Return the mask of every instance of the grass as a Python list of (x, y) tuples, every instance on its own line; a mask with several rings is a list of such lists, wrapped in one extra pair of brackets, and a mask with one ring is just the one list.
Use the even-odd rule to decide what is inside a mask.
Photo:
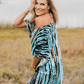
[[(14, 27), (10, 24), (0, 24), (0, 84), (26, 84), (32, 76), (34, 72), (34, 68), (33, 70), (32, 65), (33, 57), (31, 51), (31, 42), (29, 38), (28, 38), (29, 36), (26, 28), (16, 28)], [(84, 32), (84, 28), (72, 28), (70, 29), (66, 28), (64, 29), (57, 29), (57, 33), (58, 33), (59, 40), (62, 56), (63, 65), (64, 75), (64, 79), (63, 84), (84, 84)]]

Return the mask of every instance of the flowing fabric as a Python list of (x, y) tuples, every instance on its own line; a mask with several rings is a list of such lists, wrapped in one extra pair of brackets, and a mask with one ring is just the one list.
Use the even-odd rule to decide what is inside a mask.
[(61, 55), (60, 49), (59, 42), (56, 29), (55, 25), (53, 21), (49, 24), (45, 26), (41, 27), (37, 29), (35, 29), (36, 27), (35, 25), (32, 31), (31, 29), (31, 25), (26, 19), (25, 21), (26, 25), (29, 32), (29, 37), (31, 40), (31, 46), (33, 58), (36, 57), (41, 58), (41, 59), (37, 66), (34, 74), (28, 83), (29, 84), (62, 84), (63, 80), (63, 65)]

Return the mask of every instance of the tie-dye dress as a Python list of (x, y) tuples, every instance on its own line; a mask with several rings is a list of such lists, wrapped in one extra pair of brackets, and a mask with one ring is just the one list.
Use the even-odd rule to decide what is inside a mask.
[(56, 30), (56, 28), (53, 20), (50, 24), (49, 24), (45, 26), (41, 27), (37, 29), (35, 29), (36, 27), (35, 25), (32, 31), (31, 28), (31, 24), (26, 20), (24, 20), (26, 24), (29, 34), (29, 38), (31, 39), (31, 46), (33, 58), (36, 57), (41, 58), (41, 59), (37, 66), (34, 74), (28, 83), (29, 84), (62, 84), (63, 80), (63, 65), (61, 55), (60, 49), (59, 42)]

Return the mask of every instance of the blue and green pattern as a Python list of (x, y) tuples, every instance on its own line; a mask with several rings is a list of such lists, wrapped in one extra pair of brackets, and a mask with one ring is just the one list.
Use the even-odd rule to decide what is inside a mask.
[(62, 84), (63, 80), (63, 65), (61, 55), (60, 49), (59, 42), (57, 34), (55, 25), (53, 21), (49, 24), (45, 26), (41, 27), (37, 29), (35, 29), (36, 27), (35, 25), (32, 31), (31, 29), (31, 25), (26, 19), (25, 21), (26, 25), (29, 32), (29, 37), (31, 40), (31, 46), (33, 57), (33, 58), (36, 57), (41, 58), (41, 59), (38, 65), (37, 66), (34, 74), (30, 80), (28, 84)]

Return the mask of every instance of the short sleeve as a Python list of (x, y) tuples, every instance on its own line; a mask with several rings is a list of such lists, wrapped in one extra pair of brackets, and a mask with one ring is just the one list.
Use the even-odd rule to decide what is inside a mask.
[(35, 56), (35, 57), (42, 58), (50, 58), (49, 44), (50, 35), (49, 30), (45, 27), (43, 27), (39, 29), (37, 34), (36, 35), (36, 39), (35, 37), (36, 41), (35, 39), (34, 44), (35, 50), (34, 48)]
[(27, 27), (27, 29), (29, 33), (29, 37), (31, 40), (32, 33), (31, 28), (31, 24), (26, 20), (24, 20)]

